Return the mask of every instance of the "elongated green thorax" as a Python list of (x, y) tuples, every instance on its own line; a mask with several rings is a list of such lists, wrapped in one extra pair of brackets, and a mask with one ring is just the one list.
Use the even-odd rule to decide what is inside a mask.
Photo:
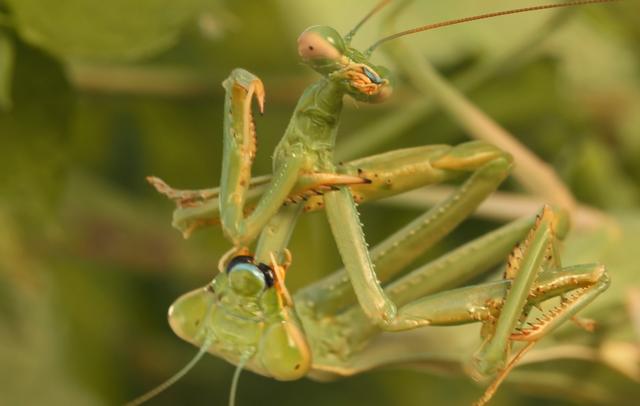
[(305, 90), (298, 102), (284, 136), (276, 148), (274, 155), (274, 167), (278, 167), (293, 154), (298, 153), (308, 154), (310, 167), (316, 171), (332, 171), (333, 167), (332, 159), (338, 127), (340, 115), (342, 109), (344, 92), (336, 83), (326, 79), (322, 79)]

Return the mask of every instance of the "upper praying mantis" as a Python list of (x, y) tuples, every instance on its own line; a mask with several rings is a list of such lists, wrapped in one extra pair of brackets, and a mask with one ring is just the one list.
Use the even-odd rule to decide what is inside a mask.
[[(467, 364), (468, 373), (477, 378), (495, 378), (478, 405), (486, 403), (523, 353), (533, 344), (570, 318), (587, 329), (592, 325), (574, 315), (608, 287), (609, 278), (603, 264), (561, 265), (558, 241), (564, 237), (569, 227), (572, 202), (545, 172), (532, 177), (547, 183), (554, 194), (536, 217), (516, 220), (408, 273), (404, 269), (472, 213), (507, 177), (514, 162), (511, 154), (485, 141), (474, 141), (455, 146), (435, 145), (403, 149), (346, 162), (335, 162), (334, 150), (344, 95), (366, 103), (382, 102), (393, 94), (389, 70), (368, 60), (378, 45), (407, 34), (471, 20), (535, 10), (612, 1), (608, 0), (580, 1), (506, 11), (425, 26), (386, 37), (363, 52), (349, 46), (360, 25), (391, 1), (382, 1), (344, 37), (328, 26), (312, 26), (298, 37), (298, 53), (302, 61), (323, 77), (305, 90), (273, 155), (273, 176), (251, 178), (251, 166), (257, 149), (251, 104), (255, 98), (262, 113), (266, 94), (259, 77), (238, 68), (222, 83), (226, 91), (223, 137), (223, 169), (219, 188), (195, 191), (173, 190), (157, 178), (149, 178), (156, 188), (178, 203), (173, 223), (187, 234), (199, 226), (219, 222), (234, 248), (219, 261), (220, 272), (208, 286), (183, 295), (170, 307), (170, 325), (179, 336), (201, 348), (190, 364), (161, 386), (131, 402), (139, 405), (177, 380), (207, 351), (246, 369), (281, 380), (350, 375), (382, 365), (421, 361), (425, 355), (408, 352), (384, 353), (372, 339), (384, 331), (396, 332), (431, 326), (481, 322), (482, 344)], [(292, 256), (286, 248), (300, 212), (324, 209), (345, 268), (291, 296), (283, 281)], [(387, 197), (424, 186), (465, 178), (453, 194), (370, 250), (363, 235), (356, 204)], [(444, 105), (474, 130), (491, 138), (500, 137), (500, 131), (443, 82), (435, 88)], [(464, 287), (459, 286), (506, 261), (503, 279)], [(527, 324), (531, 311), (548, 300), (560, 297), (560, 303), (542, 310), (538, 320)], [(513, 343), (521, 341), (529, 343), (510, 356)]]

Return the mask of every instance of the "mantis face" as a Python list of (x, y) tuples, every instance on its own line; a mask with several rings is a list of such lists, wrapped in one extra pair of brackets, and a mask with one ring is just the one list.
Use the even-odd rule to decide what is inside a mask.
[(383, 101), (391, 95), (392, 89), (389, 77), (389, 72), (386, 68), (372, 65), (368, 60), (366, 56), (357, 50), (346, 45), (344, 40), (337, 31), (327, 26), (312, 26), (303, 32), (298, 39), (298, 53), (303, 62), (319, 73), (343, 87), (345, 93), (360, 101), (373, 103)]
[(230, 261), (225, 272), (220, 273), (207, 287), (189, 292), (176, 300), (169, 310), (169, 322), (176, 335), (199, 347), (211, 343), (207, 351), (221, 357), (234, 364), (245, 362), (248, 369), (259, 374), (281, 380), (291, 380), (300, 378), (306, 374), (311, 365), (310, 352), (302, 331), (290, 306), (276, 286), (276, 276), (272, 268), (265, 264), (255, 264), (251, 256), (237, 256)]

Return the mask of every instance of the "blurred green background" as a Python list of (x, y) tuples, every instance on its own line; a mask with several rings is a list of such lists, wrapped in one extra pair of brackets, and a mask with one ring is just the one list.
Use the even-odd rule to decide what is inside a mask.
[[(219, 257), (230, 247), (216, 227), (202, 231), (185, 241), (170, 225), (172, 205), (146, 185), (145, 176), (153, 174), (180, 188), (203, 188), (217, 185), (220, 171), (223, 88), (219, 85), (234, 67), (243, 67), (263, 78), (267, 91), (267, 113), (257, 121), (259, 151), (253, 174), (270, 173), (270, 155), (302, 90), (318, 77), (297, 61), (295, 38), (311, 24), (329, 24), (344, 33), (369, 10), (375, 1), (211, 0), (66, 0), (62, 1), (0, 0), (0, 321), (0, 405), (117, 405), (150, 389), (179, 369), (197, 350), (173, 335), (166, 322), (166, 310), (177, 296), (206, 283), (213, 277)], [(621, 220), (616, 236), (595, 232), (578, 232), (567, 241), (568, 255), (602, 261), (609, 267), (614, 282), (608, 294), (591, 306), (602, 327), (594, 336), (573, 332), (603, 357), (589, 360), (551, 359), (501, 389), (493, 404), (632, 404), (640, 398), (638, 353), (639, 303), (629, 299), (640, 284), (640, 86), (640, 4), (634, 0), (557, 13), (535, 13), (463, 25), (417, 35), (407, 41), (448, 76), (455, 79), (491, 61), (501, 61), (470, 91), (470, 98), (555, 168), (582, 203), (597, 207)], [(380, 370), (330, 383), (303, 381), (282, 383), (244, 372), (240, 381), (238, 405), (270, 404), (279, 405), (461, 405), (470, 404), (483, 390), (464, 376), (439, 376), (415, 370)], [(388, 140), (367, 139), (383, 118), (393, 117), (421, 96), (399, 77), (397, 92), (387, 104), (374, 106), (345, 102), (338, 151), (341, 157), (355, 157), (396, 148), (434, 143), (458, 143), (470, 139), (443, 113), (419, 115)], [(294, 264), (286, 280), (293, 291), (340, 266), (323, 213), (303, 217), (293, 237)], [(182, 381), (149, 403), (156, 405), (217, 405), (226, 403), (233, 367), (218, 359), (206, 356)], [(416, 1), (397, 22), (402, 28), (484, 12), (529, 5), (535, 1), (456, 0), (447, 2)], [(373, 244), (420, 212), (415, 209), (373, 205), (361, 207), (368, 239)], [(497, 226), (487, 221), (471, 220), (437, 249), (443, 251)], [(357, 36), (354, 45), (364, 48), (380, 36), (376, 19)], [(374, 59), (394, 69), (395, 64), (381, 53)], [(516, 181), (508, 180), (504, 189), (519, 191)]]

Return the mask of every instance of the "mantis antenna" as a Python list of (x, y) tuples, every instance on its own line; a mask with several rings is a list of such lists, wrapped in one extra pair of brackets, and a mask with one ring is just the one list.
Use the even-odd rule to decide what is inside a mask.
[(230, 393), (229, 402), (229, 406), (235, 406), (235, 402), (238, 384), (240, 375), (246, 364), (251, 358), (254, 353), (250, 353), (244, 355), (239, 362), (237, 366), (232, 379), (232, 383)]
[[(474, 16), (455, 19), (429, 24), (400, 32), (384, 37), (376, 42), (365, 51), (365, 56), (370, 56), (377, 47), (383, 43), (404, 36), (416, 33), (443, 27), (478, 20), (525, 12), (568, 7), (599, 3), (608, 3), (620, 0), (581, 0), (557, 4), (551, 4), (527, 7), (503, 11), (493, 12)], [(386, 2), (382, 2), (371, 11), (363, 21), (356, 26), (352, 32), (358, 28), (367, 19)]]
[(148, 392), (125, 404), (125, 406), (136, 406), (140, 405), (156, 396), (174, 384), (193, 368), (198, 361), (206, 354), (208, 349), (213, 342), (213, 336), (211, 335), (206, 338), (197, 354), (179, 371), (161, 384)]
[(379, 11), (391, 2), (391, 0), (381, 0), (361, 21), (357, 23), (355, 27), (351, 30), (349, 32), (344, 38), (345, 42), (349, 44), (354, 36), (364, 23)]
[[(213, 342), (213, 334), (211, 334), (206, 336), (197, 354), (182, 368), (176, 373), (161, 384), (149, 391), (125, 404), (124, 406), (137, 406), (142, 404), (156, 396), (177, 382), (193, 368), (207, 352), (207, 351)], [(211, 313), (213, 306), (213, 299), (209, 304), (206, 311), (204, 320), (208, 319)], [(204, 328), (205, 323), (201, 324)]]

